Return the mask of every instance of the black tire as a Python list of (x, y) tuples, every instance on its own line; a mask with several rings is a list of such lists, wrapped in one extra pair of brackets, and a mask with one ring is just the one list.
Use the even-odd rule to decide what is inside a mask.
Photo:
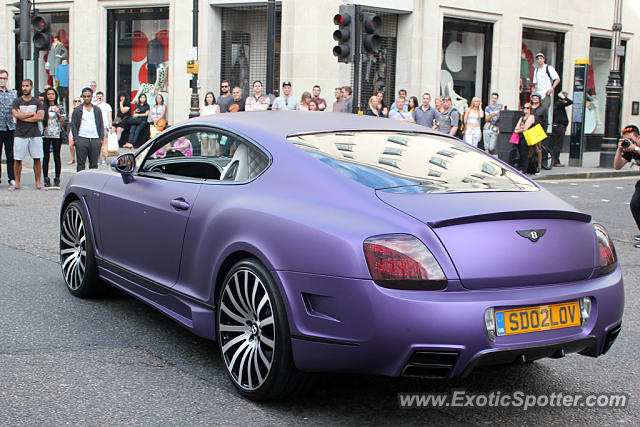
[(216, 319), (216, 330), (218, 346), (226, 372), (239, 393), (245, 398), (256, 401), (264, 401), (282, 398), (303, 388), (307, 378), (294, 366), (291, 349), (291, 341), (285, 308), (277, 286), (266, 268), (255, 259), (245, 259), (235, 264), (226, 276), (218, 297)]
[(542, 162), (541, 164), (543, 169), (547, 170), (551, 170), (553, 167), (553, 158), (551, 153), (549, 149), (544, 145), (543, 144), (541, 148), (542, 150)]
[(81, 201), (75, 200), (65, 207), (60, 224), (60, 261), (63, 278), (67, 288), (71, 294), (77, 297), (89, 297), (98, 295), (104, 288), (99, 278), (95, 259), (92, 235), (87, 215)]

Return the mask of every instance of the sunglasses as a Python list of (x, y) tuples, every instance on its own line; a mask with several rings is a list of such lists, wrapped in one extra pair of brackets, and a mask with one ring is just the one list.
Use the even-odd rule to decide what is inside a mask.
[(626, 127), (621, 130), (621, 134), (630, 133), (634, 132), (637, 130), (633, 127)]
[(227, 85), (221, 85), (221, 88), (229, 88), (229, 86)]
[(445, 97), (440, 99), (443, 101), (450, 101), (451, 99), (447, 97)]
[(531, 109), (531, 107), (523, 107), (523, 109)]

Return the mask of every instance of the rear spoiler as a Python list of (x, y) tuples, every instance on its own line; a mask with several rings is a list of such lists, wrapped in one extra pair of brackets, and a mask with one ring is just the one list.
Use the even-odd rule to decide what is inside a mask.
[(433, 228), (439, 228), (470, 223), (494, 221), (525, 219), (562, 219), (586, 222), (591, 222), (592, 216), (579, 212), (556, 210), (529, 210), (527, 211), (499, 212), (474, 215), (427, 222)]

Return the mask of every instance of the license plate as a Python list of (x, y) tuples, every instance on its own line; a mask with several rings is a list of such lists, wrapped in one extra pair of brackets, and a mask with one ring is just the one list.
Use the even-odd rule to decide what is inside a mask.
[(500, 310), (495, 312), (496, 327), (496, 335), (501, 336), (518, 334), (578, 326), (581, 324), (579, 304), (577, 301), (563, 303), (505, 310)]

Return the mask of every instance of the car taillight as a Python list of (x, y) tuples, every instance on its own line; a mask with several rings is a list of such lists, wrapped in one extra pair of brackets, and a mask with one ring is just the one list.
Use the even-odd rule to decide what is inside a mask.
[(606, 229), (601, 224), (594, 224), (594, 228), (597, 240), (599, 257), (599, 274), (602, 275), (607, 274), (614, 270), (617, 264), (617, 255), (612, 241)]
[(388, 288), (414, 290), (443, 290), (447, 284), (447, 280), (440, 266), (434, 256), (422, 242), (413, 236), (400, 234), (393, 234), (370, 237), (364, 241), (364, 252), (372, 278), (376, 284)]

